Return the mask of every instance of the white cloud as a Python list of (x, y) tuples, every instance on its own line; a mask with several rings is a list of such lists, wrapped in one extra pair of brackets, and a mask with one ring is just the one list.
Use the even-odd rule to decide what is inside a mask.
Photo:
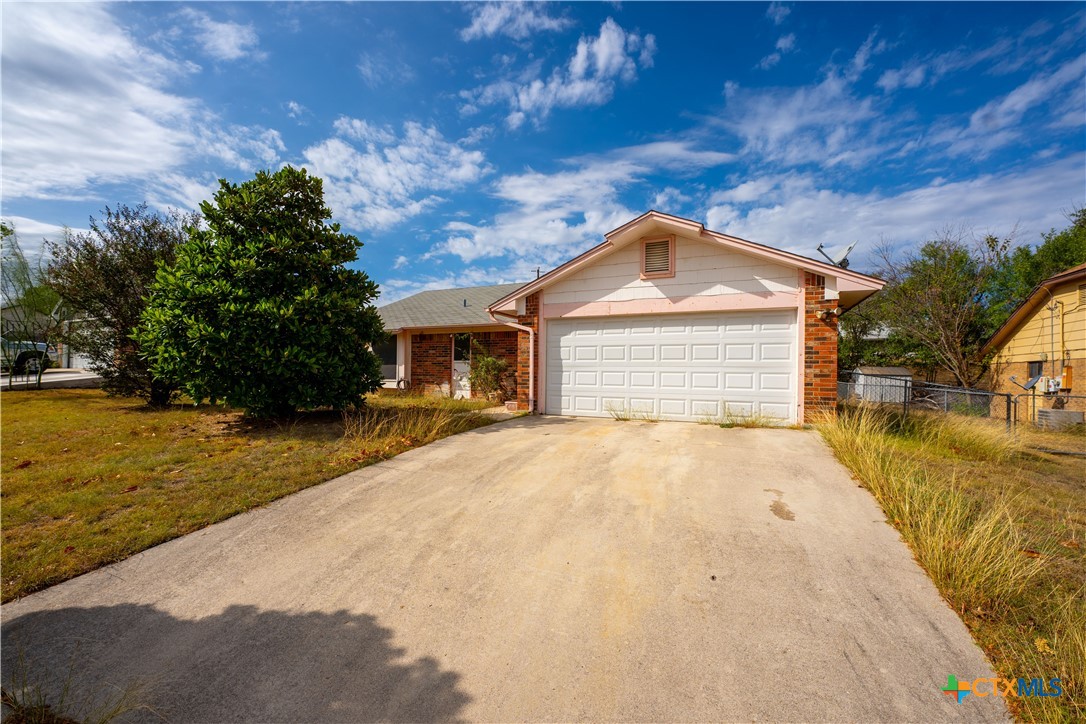
[(300, 120), (311, 113), (304, 105), (303, 105), (293, 100), (289, 100), (286, 105), (288, 116), (293, 119)]
[(543, 79), (541, 66), (537, 64), (528, 72), (513, 78), (506, 78), (460, 94), (464, 102), (461, 106), (461, 113), (468, 116), (482, 107), (505, 102), (510, 108), (505, 121), (510, 128), (517, 128), (529, 119), (539, 122), (547, 117), (554, 108), (586, 107), (603, 105), (611, 99), (617, 82), (631, 83), (637, 79), (637, 69), (651, 67), (656, 47), (654, 36), (625, 31), (610, 17), (601, 26), (599, 36), (581, 37), (572, 56), (564, 67), (554, 68), (548, 78)]
[(396, 270), (406, 267), (410, 262), (409, 257), (402, 255), (397, 256), (392, 267)]
[(745, 89), (730, 83), (725, 88), (726, 114), (716, 121), (744, 141), (744, 152), (771, 161), (792, 165), (815, 163), (827, 166), (859, 166), (880, 150), (877, 141), (869, 132), (870, 122), (879, 116), (872, 99), (855, 96), (850, 83), (840, 76), (833, 73), (817, 84), (792, 88)]
[(886, 92), (892, 92), (900, 88), (917, 88), (923, 83), (927, 75), (928, 67), (923, 64), (916, 64), (899, 69), (891, 69), (883, 72), (876, 84)]
[[(74, 3), (66, 4), (13, 4), (4, 8), (2, 60), (4, 69), (3, 116), (4, 198), (95, 199), (105, 185), (125, 182), (143, 184), (145, 193), (162, 193), (189, 185), (180, 180), (186, 166), (209, 156), (224, 174), (228, 168), (248, 169), (277, 163), (283, 143), (276, 132), (256, 127), (228, 126), (200, 101), (169, 92), (169, 85), (193, 72), (192, 64), (170, 59), (143, 46), (117, 24), (105, 5)], [(162, 204), (176, 201), (159, 195)]]
[[(990, 101), (972, 113), (966, 127), (944, 127), (933, 134), (931, 140), (932, 145), (945, 146), (945, 151), (954, 156), (968, 155), (978, 158), (984, 158), (995, 150), (1020, 139), (1025, 132), (1022, 123), (1024, 116), (1036, 108), (1051, 104), (1058, 109), (1064, 107), (1062, 94), (1070, 85), (1072, 98), (1081, 97), (1082, 80), (1086, 72), (1086, 55), (1081, 55), (1050, 71), (1040, 71), (1006, 95)], [(1077, 117), (1082, 118), (1082, 106), (1080, 101), (1075, 110)]]
[(574, 21), (565, 17), (549, 16), (546, 4), (534, 2), (487, 2), (471, 6), (472, 17), (471, 24), (460, 33), (462, 39), (468, 41), (492, 37), (499, 34), (518, 40), (523, 40), (537, 33), (545, 31), (561, 31), (571, 26)]
[(267, 56), (259, 50), (259, 37), (251, 24), (244, 25), (229, 21), (221, 22), (211, 19), (208, 14), (187, 7), (181, 12), (182, 16), (193, 24), (198, 32), (196, 39), (206, 54), (217, 60), (224, 61), (233, 61), (249, 56), (259, 60)]
[(669, 186), (653, 194), (650, 204), (650, 208), (667, 213), (675, 213), (682, 209), (693, 200), (693, 199), (678, 188)]
[[(912, 58), (900, 68), (885, 70), (877, 84), (887, 93), (903, 88), (915, 88), (925, 84), (934, 85), (946, 76), (989, 63), (988, 74), (1001, 75), (1016, 72), (1024, 68), (1040, 68), (1049, 63), (1058, 53), (1079, 43), (1086, 29), (1086, 13), (1077, 13), (1066, 20), (1062, 29), (1043, 19), (1025, 28), (1016, 36), (1003, 36), (982, 47), (976, 48), (961, 47)], [(1042, 41), (1037, 40), (1055, 29), (1062, 31)]]
[[(338, 219), (354, 229), (386, 229), (439, 203), (444, 200), (433, 192), (456, 190), (476, 181), (489, 170), (483, 153), (446, 140), (436, 128), (415, 122), (404, 123), (402, 136), (386, 128), (379, 128), (361, 119), (341, 118), (333, 124), (338, 135), (306, 148), (303, 152), (304, 164), (311, 172), (325, 179), (325, 193), (329, 204)], [(363, 148), (357, 146), (350, 141), (362, 142)]]
[(574, 157), (566, 160), (569, 164), (586, 166), (598, 162), (620, 162), (630, 164), (640, 172), (647, 172), (652, 169), (663, 169), (680, 173), (694, 172), (734, 161), (736, 157), (734, 154), (708, 149), (695, 148), (691, 141), (679, 140), (667, 140), (617, 148), (602, 154), (594, 154)]
[(796, 38), (795, 34), (787, 34), (778, 39), (774, 52), (762, 58), (756, 67), (763, 70), (767, 70), (777, 65), (785, 54), (795, 51)]
[(810, 256), (820, 242), (833, 249), (860, 240), (858, 259), (871, 252), (881, 240), (909, 246), (921, 242), (947, 223), (1005, 234), (1017, 227), (1023, 239), (1036, 238), (1041, 231), (1067, 224), (1063, 211), (1086, 203), (1086, 192), (1081, 184), (1085, 158), (1080, 154), (1050, 164), (952, 182), (937, 179), (926, 185), (889, 194), (881, 192), (853, 193), (823, 188), (813, 177), (793, 174), (756, 180), (765, 183), (749, 193), (736, 193), (741, 187), (717, 194), (717, 201), (733, 201), (710, 207), (705, 213), (708, 227)]
[(371, 88), (377, 88), (383, 85), (398, 85), (408, 83), (415, 79), (415, 72), (411, 67), (401, 60), (384, 55), (364, 52), (360, 55), (357, 68), (364, 82)]
[(453, 254), (467, 263), (489, 257), (510, 257), (551, 266), (599, 242), (604, 234), (641, 213), (630, 209), (620, 199), (621, 194), (632, 186), (643, 184), (647, 176), (663, 169), (683, 174), (729, 162), (732, 154), (695, 149), (688, 141), (663, 141), (616, 149), (607, 153), (564, 160), (574, 169), (547, 174), (533, 171), (501, 177), (491, 192), (506, 208), (489, 223), (451, 222), (446, 225), (447, 238), (433, 248), (429, 255)]
[(791, 8), (779, 2), (772, 2), (766, 12), (766, 16), (773, 21), (775, 25), (781, 25), (791, 12)]
[[(58, 243), (64, 238), (66, 227), (21, 216), (3, 216), (4, 222), (10, 224), (15, 230), (19, 248), (31, 265), (45, 264), (46, 260), (44, 254), (44, 242)], [(73, 233), (83, 233), (89, 229), (72, 227), (67, 229)]]

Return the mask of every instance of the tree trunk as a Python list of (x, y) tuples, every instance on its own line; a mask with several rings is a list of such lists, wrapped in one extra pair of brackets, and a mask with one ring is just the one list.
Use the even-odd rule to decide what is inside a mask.
[(148, 402), (149, 406), (160, 407), (164, 407), (169, 405), (174, 391), (172, 387), (152, 379), (150, 386), (150, 392)]

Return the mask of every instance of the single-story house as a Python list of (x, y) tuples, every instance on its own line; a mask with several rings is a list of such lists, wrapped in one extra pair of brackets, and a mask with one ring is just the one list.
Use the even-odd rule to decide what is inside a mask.
[(694, 421), (729, 416), (775, 417), (787, 422), (808, 421), (815, 411), (836, 405), (838, 316), (882, 288), (881, 279), (707, 229), (698, 222), (651, 210), (605, 235), (602, 243), (526, 284), (424, 292), (379, 308), (396, 344), (382, 351), (391, 381), (393, 369), (400, 386), (457, 392), (471, 353), (464, 332), (476, 337), (515, 366), (518, 408), (547, 414), (607, 417), (618, 411), (669, 419)]
[(495, 301), (521, 287), (522, 283), (425, 291), (380, 307), (379, 312), (386, 330), (391, 336), (390, 341), (375, 350), (381, 358), (385, 387), (408, 387), (427, 393), (438, 393), (460, 397), (470, 396), (470, 386), (466, 377), (472, 352), (471, 339), (484, 346), (491, 355), (505, 359), (512, 369), (516, 369), (519, 332), (490, 317), (486, 309)]
[[(998, 392), (1017, 394), (1024, 392), (1019, 386), (1036, 377), (1042, 377), (1034, 387), (1036, 398), (1032, 400), (1038, 410), (1056, 406), (1070, 410), (1086, 410), (1086, 377), (1086, 264), (1081, 264), (1051, 277), (1040, 283), (1017, 308), (986, 344), (982, 351), (984, 355), (992, 354), (992, 390)], [(1034, 407), (1030, 404), (1031, 418)]]

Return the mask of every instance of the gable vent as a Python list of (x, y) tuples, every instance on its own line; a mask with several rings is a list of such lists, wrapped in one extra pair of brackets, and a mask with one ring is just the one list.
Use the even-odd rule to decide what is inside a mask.
[(644, 246), (644, 274), (670, 273), (671, 267), (670, 239), (663, 240), (646, 242)]
[(1078, 301), (1079, 305), (1086, 306), (1086, 284), (1078, 285)]

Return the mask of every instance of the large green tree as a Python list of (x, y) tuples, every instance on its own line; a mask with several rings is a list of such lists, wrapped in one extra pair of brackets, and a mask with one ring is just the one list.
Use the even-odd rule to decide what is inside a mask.
[(1042, 235), (1041, 243), (1035, 247), (1028, 245), (1018, 247), (1009, 255), (993, 280), (992, 297), (995, 310), (1001, 323), (1029, 294), (1041, 281), (1072, 267), (1086, 263), (1086, 207), (1076, 209), (1068, 215), (1071, 226), (1061, 230), (1053, 229)]
[(147, 304), (146, 299), (159, 265), (173, 263), (177, 249), (186, 239), (187, 229), (199, 223), (199, 215), (174, 212), (163, 214), (149, 211), (145, 203), (132, 208), (122, 204), (113, 209), (106, 206), (102, 220), (91, 218), (89, 231), (65, 236), (61, 242), (46, 245), (51, 255), (46, 274), (47, 282), (65, 301), (72, 315), (61, 334), (63, 341), (90, 359), (92, 369), (101, 376), (103, 389), (110, 394), (140, 397), (155, 405), (167, 404), (177, 390), (176, 381), (160, 376), (153, 376), (132, 335)]
[(191, 230), (173, 265), (159, 269), (137, 338), (155, 376), (179, 381), (182, 390), (194, 400), (223, 400), (256, 416), (283, 416), (296, 410), (328, 406), (339, 408), (362, 403), (364, 395), (381, 385), (380, 361), (370, 347), (384, 338), (383, 326), (373, 303), (379, 291), (364, 272), (345, 267), (356, 258), (361, 242), (327, 221), (332, 216), (323, 199), (322, 180), (288, 166), (275, 173), (259, 172), (254, 179), (237, 186), (222, 180), (213, 200), (200, 205), (207, 228)]

